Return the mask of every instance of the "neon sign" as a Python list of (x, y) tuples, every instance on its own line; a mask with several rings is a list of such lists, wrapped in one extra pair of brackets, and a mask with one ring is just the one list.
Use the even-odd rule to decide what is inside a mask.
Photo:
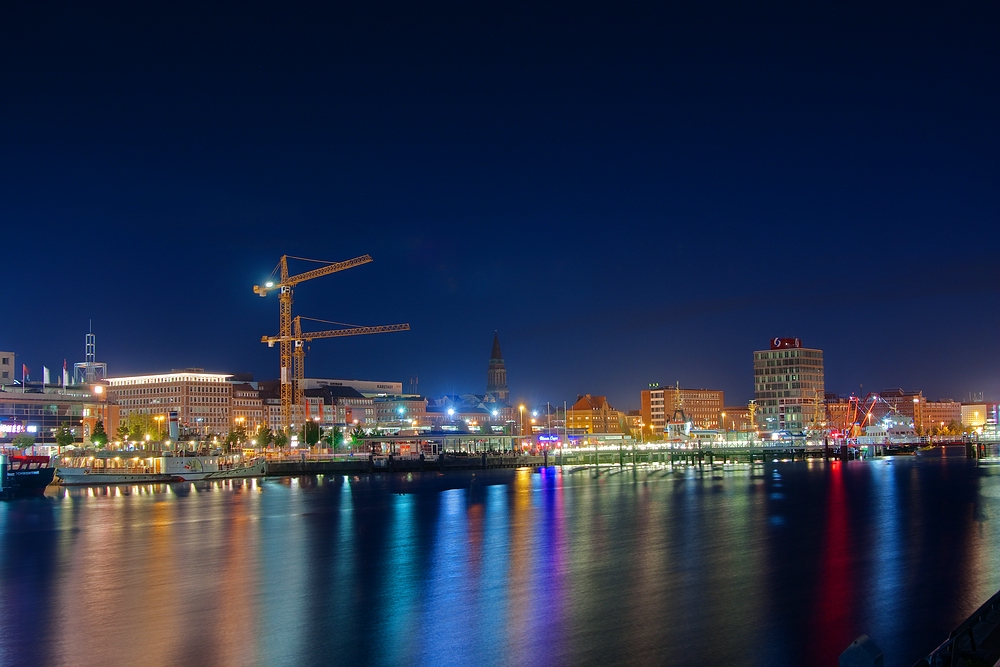
[(19, 422), (0, 422), (0, 434), (24, 433), (25, 429), (24, 426)]

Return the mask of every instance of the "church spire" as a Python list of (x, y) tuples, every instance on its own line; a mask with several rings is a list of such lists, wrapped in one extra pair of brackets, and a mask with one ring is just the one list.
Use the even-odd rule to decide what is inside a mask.
[(503, 359), (498, 338), (498, 334), (495, 330), (494, 340), (493, 342), (491, 355), (490, 360), (502, 360)]
[(488, 365), (487, 376), (487, 396), (498, 402), (506, 402), (508, 398), (508, 393), (506, 373), (499, 342), (498, 333), (495, 331), (494, 339), (491, 354)]

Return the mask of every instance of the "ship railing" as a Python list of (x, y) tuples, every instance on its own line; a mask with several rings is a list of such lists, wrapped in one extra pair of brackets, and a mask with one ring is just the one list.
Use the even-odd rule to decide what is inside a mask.
[(146, 466), (123, 466), (117, 467), (113, 466), (107, 467), (86, 466), (87, 474), (159, 474), (153, 469)]

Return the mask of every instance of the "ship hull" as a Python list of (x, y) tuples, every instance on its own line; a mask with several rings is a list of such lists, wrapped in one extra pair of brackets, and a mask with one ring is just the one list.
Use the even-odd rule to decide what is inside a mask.
[(35, 496), (41, 496), (48, 485), (52, 483), (55, 471), (53, 468), (43, 468), (38, 470), (16, 471), (8, 471), (2, 490), (14, 497)]
[(70, 472), (65, 469), (58, 469), (56, 473), (58, 478), (57, 483), (64, 486), (79, 486), (125, 484), (160, 483), (166, 483), (174, 481), (172, 475), (145, 473), (124, 474), (92, 473), (84, 472), (80, 473)]
[(226, 470), (222, 470), (207, 472), (189, 472), (179, 473), (173, 476), (175, 481), (195, 481), (227, 479), (264, 476), (266, 473), (266, 465), (264, 461), (260, 461), (250, 465), (237, 467)]

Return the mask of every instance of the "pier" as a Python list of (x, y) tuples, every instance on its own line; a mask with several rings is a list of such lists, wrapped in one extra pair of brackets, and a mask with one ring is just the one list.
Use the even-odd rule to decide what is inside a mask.
[(356, 474), (378, 472), (409, 472), (561, 466), (624, 466), (628, 465), (711, 466), (734, 464), (761, 464), (778, 461), (787, 462), (814, 459), (853, 460), (859, 456), (856, 450), (844, 448), (843, 452), (831, 447), (817, 446), (794, 446), (775, 444), (720, 446), (707, 444), (698, 448), (642, 447), (600, 448), (578, 448), (535, 453), (458, 451), (439, 454), (357, 454), (341, 457), (303, 453), (289, 456), (268, 457), (267, 476), (285, 476), (315, 474)]
[(532, 468), (545, 466), (549, 457), (527, 455), (474, 453), (449, 453), (443, 454), (400, 455), (361, 455), (338, 458), (303, 455), (297, 458), (290, 457), (279, 460), (269, 460), (267, 466), (267, 476), (287, 476), (317, 474), (353, 474), (383, 472), (411, 472), (491, 469), (528, 467)]

